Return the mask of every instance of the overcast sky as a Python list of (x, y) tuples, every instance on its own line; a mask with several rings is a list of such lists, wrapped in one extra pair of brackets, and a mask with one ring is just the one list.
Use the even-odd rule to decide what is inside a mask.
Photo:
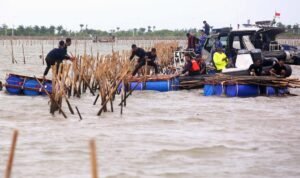
[(47, 26), (54, 25), (63, 25), (66, 29), (76, 30), (80, 29), (79, 24), (87, 24), (89, 28), (108, 30), (118, 27), (122, 29), (131, 29), (137, 27), (156, 26), (156, 29), (177, 29), (202, 28), (202, 21), (206, 19), (211, 26), (218, 27), (229, 26), (231, 23), (234, 27), (238, 23), (246, 23), (247, 19), (253, 21), (270, 19), (275, 15), (275, 10), (281, 13), (280, 21), (285, 24), (291, 24), (300, 23), (300, 19), (297, 14), (300, 7), (300, 0), (204, 0), (146, 0), (58, 0), (0, 0), (0, 24), (5, 23), (10, 26), (26, 25), (43, 25)]

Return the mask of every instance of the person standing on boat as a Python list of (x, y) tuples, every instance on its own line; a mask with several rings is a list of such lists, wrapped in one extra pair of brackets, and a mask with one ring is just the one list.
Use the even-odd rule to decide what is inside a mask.
[(263, 69), (262, 64), (260, 59), (256, 59), (254, 63), (250, 65), (249, 70), (248, 68), (249, 75), (254, 76), (261, 76), (263, 71)]
[(184, 67), (184, 71), (183, 69), (182, 74), (184, 74), (184, 75), (188, 73), (189, 77), (190, 76), (200, 75), (200, 67), (198, 63), (194, 58), (193, 60), (191, 54), (187, 53), (185, 53), (185, 57), (186, 63)]
[(147, 65), (152, 66), (153, 66), (155, 70), (155, 74), (156, 74), (160, 73), (158, 71), (158, 67), (156, 63), (155, 62), (155, 61), (157, 58), (156, 48), (152, 48), (151, 51), (150, 51), (146, 53), (146, 57), (145, 57), (147, 61)]
[(155, 74), (158, 74), (158, 67), (155, 61), (157, 57), (156, 52), (156, 48), (152, 48), (151, 51), (146, 53), (143, 48), (137, 48), (136, 44), (132, 45), (132, 54), (130, 58), (131, 61), (135, 55), (139, 57), (138, 62), (138, 63), (135, 68), (133, 72), (132, 71), (132, 76), (136, 75), (136, 74), (140, 68), (147, 64), (147, 65), (152, 66), (153, 66), (155, 70)]
[(278, 62), (275, 63), (270, 71), (270, 73), (272, 76), (281, 77), (285, 77), (286, 73), (286, 67), (284, 65), (285, 62), (284, 59), (280, 58), (282, 59), (278, 59)]
[(132, 48), (132, 53), (129, 59), (132, 60), (136, 55), (138, 58), (137, 64), (138, 63), (135, 68), (133, 72), (132, 71), (132, 76), (134, 76), (143, 65), (145, 65), (146, 60), (145, 62), (146, 53), (144, 49), (140, 48), (137, 47), (136, 44), (134, 44), (130, 47)]
[(205, 34), (208, 36), (210, 33), (210, 25), (205, 21), (203, 21), (204, 27), (203, 26)]
[[(59, 43), (59, 47), (57, 48), (55, 48), (48, 53), (45, 60), (47, 65), (43, 75), (43, 79), (45, 80), (45, 78), (49, 71), (52, 65), (56, 65), (54, 64), (57, 63), (57, 69), (58, 69), (60, 64), (64, 59), (73, 60), (75, 59), (73, 58), (72, 58), (68, 55), (67, 54), (67, 47), (71, 45), (71, 41), (67, 38), (66, 43), (64, 41), (60, 41)], [(57, 71), (58, 73), (58, 70)]]
[(186, 34), (188, 41), (187, 46), (187, 50), (194, 51), (195, 51), (197, 42), (198, 40), (195, 36), (190, 33), (188, 33)]
[(218, 44), (216, 47), (216, 51), (213, 56), (213, 63), (215, 67), (217, 72), (221, 72), (224, 68), (225, 69), (228, 64), (229, 61), (225, 53), (223, 52), (222, 45)]
[(200, 30), (200, 33), (198, 46), (196, 51), (198, 54), (202, 54), (202, 50), (206, 41), (207, 37), (207, 36), (204, 31), (205, 30)]

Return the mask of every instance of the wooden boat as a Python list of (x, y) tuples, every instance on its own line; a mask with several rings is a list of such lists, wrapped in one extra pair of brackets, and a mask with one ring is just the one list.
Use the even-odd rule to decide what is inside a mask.
[(97, 42), (102, 43), (111, 43), (115, 42), (115, 37), (113, 36), (105, 38), (99, 38), (97, 37), (93, 39), (94, 44), (95, 43), (99, 43)]
[[(43, 81), (43, 79), (39, 78), (35, 79), (37, 78), (22, 75), (16, 74), (7, 74), (6, 78), (6, 82), (4, 86), (5, 86), (6, 90), (9, 94), (18, 95), (36, 96), (39, 95), (46, 95), (45, 91), (46, 89), (48, 93), (52, 93), (52, 82), (51, 80), (47, 80)], [(39, 82), (44, 84), (43, 85), (42, 87), (39, 83)]]

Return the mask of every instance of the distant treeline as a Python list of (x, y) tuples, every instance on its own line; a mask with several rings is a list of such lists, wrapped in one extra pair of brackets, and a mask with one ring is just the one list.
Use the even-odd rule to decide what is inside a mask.
[[(74, 36), (87, 38), (88, 37), (92, 37), (99, 36), (97, 37), (106, 36), (111, 36), (113, 35), (117, 37), (158, 37), (156, 36), (163, 37), (185, 37), (186, 33), (190, 31), (197, 32), (200, 30), (198, 29), (184, 29), (170, 30), (166, 29), (160, 30), (156, 30), (156, 26), (149, 26), (146, 28), (142, 27), (138, 28), (134, 28), (129, 30), (123, 30), (119, 27), (108, 31), (100, 30), (90, 29), (82, 24), (80, 24), (80, 31), (74, 31), (65, 29), (62, 25), (56, 26), (50, 25), (52, 26), (26, 26), (20, 25), (14, 28), (9, 27), (5, 24), (0, 26), (0, 36), (35, 36), (39, 37), (50, 36), (58, 36), (56, 37), (65, 36)], [(285, 25), (280, 22), (276, 24), (277, 27), (281, 27), (286, 29), (286, 33), (282, 35), (289, 36), (300, 36), (299, 24), (289, 25)]]
[(285, 31), (287, 31), (279, 36), (292, 37), (299, 37), (300, 35), (300, 33), (299, 24), (289, 25), (285, 25), (279, 22), (275, 25), (278, 27), (285, 28)]
[[(91, 29), (87, 28), (87, 25), (84, 29), (82, 24), (80, 25), (81, 29), (80, 31), (74, 31), (65, 29), (63, 26), (40, 26), (34, 25), (36, 26), (26, 26), (20, 25), (14, 28), (9, 27), (4, 24), (0, 28), (0, 36), (75, 36), (82, 37), (109, 36), (113, 35), (119, 37), (126, 37), (157, 36), (170, 36), (177, 37), (184, 36), (189, 30), (185, 29), (179, 30), (169, 30), (165, 29), (163, 30), (156, 30), (154, 26), (149, 26), (146, 28), (141, 27), (139, 28), (135, 28), (128, 30), (122, 30), (118, 27), (108, 31)], [(195, 30), (197, 29), (192, 29)]]

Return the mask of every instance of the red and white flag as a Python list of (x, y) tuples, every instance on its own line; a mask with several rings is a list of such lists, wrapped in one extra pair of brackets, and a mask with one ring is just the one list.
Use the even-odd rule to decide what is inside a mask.
[(275, 12), (275, 17), (280, 17), (281, 14), (279, 12)]

